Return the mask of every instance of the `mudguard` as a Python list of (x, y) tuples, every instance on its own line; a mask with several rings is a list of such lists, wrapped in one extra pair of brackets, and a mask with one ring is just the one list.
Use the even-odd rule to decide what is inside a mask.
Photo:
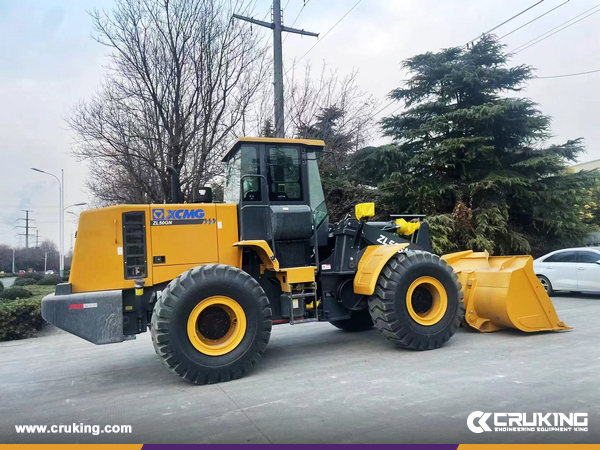
[(406, 249), (411, 244), (407, 243), (402, 244), (384, 245), (371, 245), (366, 248), (358, 264), (358, 269), (354, 279), (354, 293), (361, 295), (373, 295), (380, 272), (393, 255)]

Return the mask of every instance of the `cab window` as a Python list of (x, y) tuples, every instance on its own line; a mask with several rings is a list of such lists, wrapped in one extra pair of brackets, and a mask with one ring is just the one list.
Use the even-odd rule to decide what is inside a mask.
[(257, 147), (252, 145), (242, 145), (238, 151), (227, 161), (224, 199), (226, 203), (239, 203), (240, 199), (240, 183), (242, 183), (242, 193), (244, 201), (261, 201), (261, 185), (259, 176), (248, 176), (244, 177), (244, 175), (260, 175), (260, 167)]
[(313, 212), (315, 219), (315, 226), (318, 228), (327, 216), (327, 210), (319, 170), (318, 163), (314, 155), (309, 154), (307, 161), (308, 171), (309, 192), (310, 200), (310, 206)]
[(300, 152), (299, 148), (286, 146), (269, 147), (268, 171), (269, 199), (272, 201), (302, 200), (301, 177)]
[[(241, 177), (244, 177), (242, 181), (242, 193), (244, 201), (261, 201), (261, 182), (260, 177), (251, 175), (260, 175), (260, 166), (257, 147), (251, 146), (241, 146)], [(250, 175), (245, 177), (244, 175)]]
[(227, 160), (225, 177), (224, 200), (227, 203), (239, 203), (240, 189), (241, 156), (239, 150)]

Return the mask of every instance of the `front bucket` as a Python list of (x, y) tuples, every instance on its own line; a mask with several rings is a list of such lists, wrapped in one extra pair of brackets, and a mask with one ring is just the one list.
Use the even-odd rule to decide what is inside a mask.
[(530, 332), (572, 329), (560, 321), (549, 297), (533, 271), (533, 258), (529, 256), (507, 256), (491, 257), (485, 252), (464, 251), (442, 256), (459, 277), (462, 287), (466, 312), (465, 319), (470, 326), (482, 332), (491, 332), (506, 328), (515, 328), (525, 332)]

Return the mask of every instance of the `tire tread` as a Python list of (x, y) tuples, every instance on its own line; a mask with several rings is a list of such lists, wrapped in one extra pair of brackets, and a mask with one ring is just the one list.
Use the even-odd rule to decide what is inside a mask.
[[(412, 250), (394, 255), (386, 264), (380, 273), (375, 290), (368, 303), (369, 310), (374, 323), (380, 332), (389, 340), (406, 349), (415, 350), (428, 350), (440, 347), (452, 337), (464, 317), (465, 311), (464, 304), (462, 300), (463, 295), (458, 278), (450, 266), (436, 255), (423, 251)], [(401, 320), (396, 311), (396, 290), (405, 274), (410, 268), (419, 264), (427, 264), (436, 265), (445, 270), (449, 275), (458, 292), (458, 311), (449, 324), (443, 331), (432, 336), (417, 333)]]

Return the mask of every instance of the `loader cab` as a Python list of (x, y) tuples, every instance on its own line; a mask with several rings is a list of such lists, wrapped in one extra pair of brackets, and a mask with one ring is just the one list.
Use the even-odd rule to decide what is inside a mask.
[(324, 149), (324, 142), (316, 140), (273, 138), (240, 138), (222, 160), (226, 163), (224, 202), (237, 204), (240, 240), (265, 240), (269, 244), (284, 267), (298, 267), (310, 264), (315, 244), (327, 242), (328, 216), (318, 166), (318, 160)]

